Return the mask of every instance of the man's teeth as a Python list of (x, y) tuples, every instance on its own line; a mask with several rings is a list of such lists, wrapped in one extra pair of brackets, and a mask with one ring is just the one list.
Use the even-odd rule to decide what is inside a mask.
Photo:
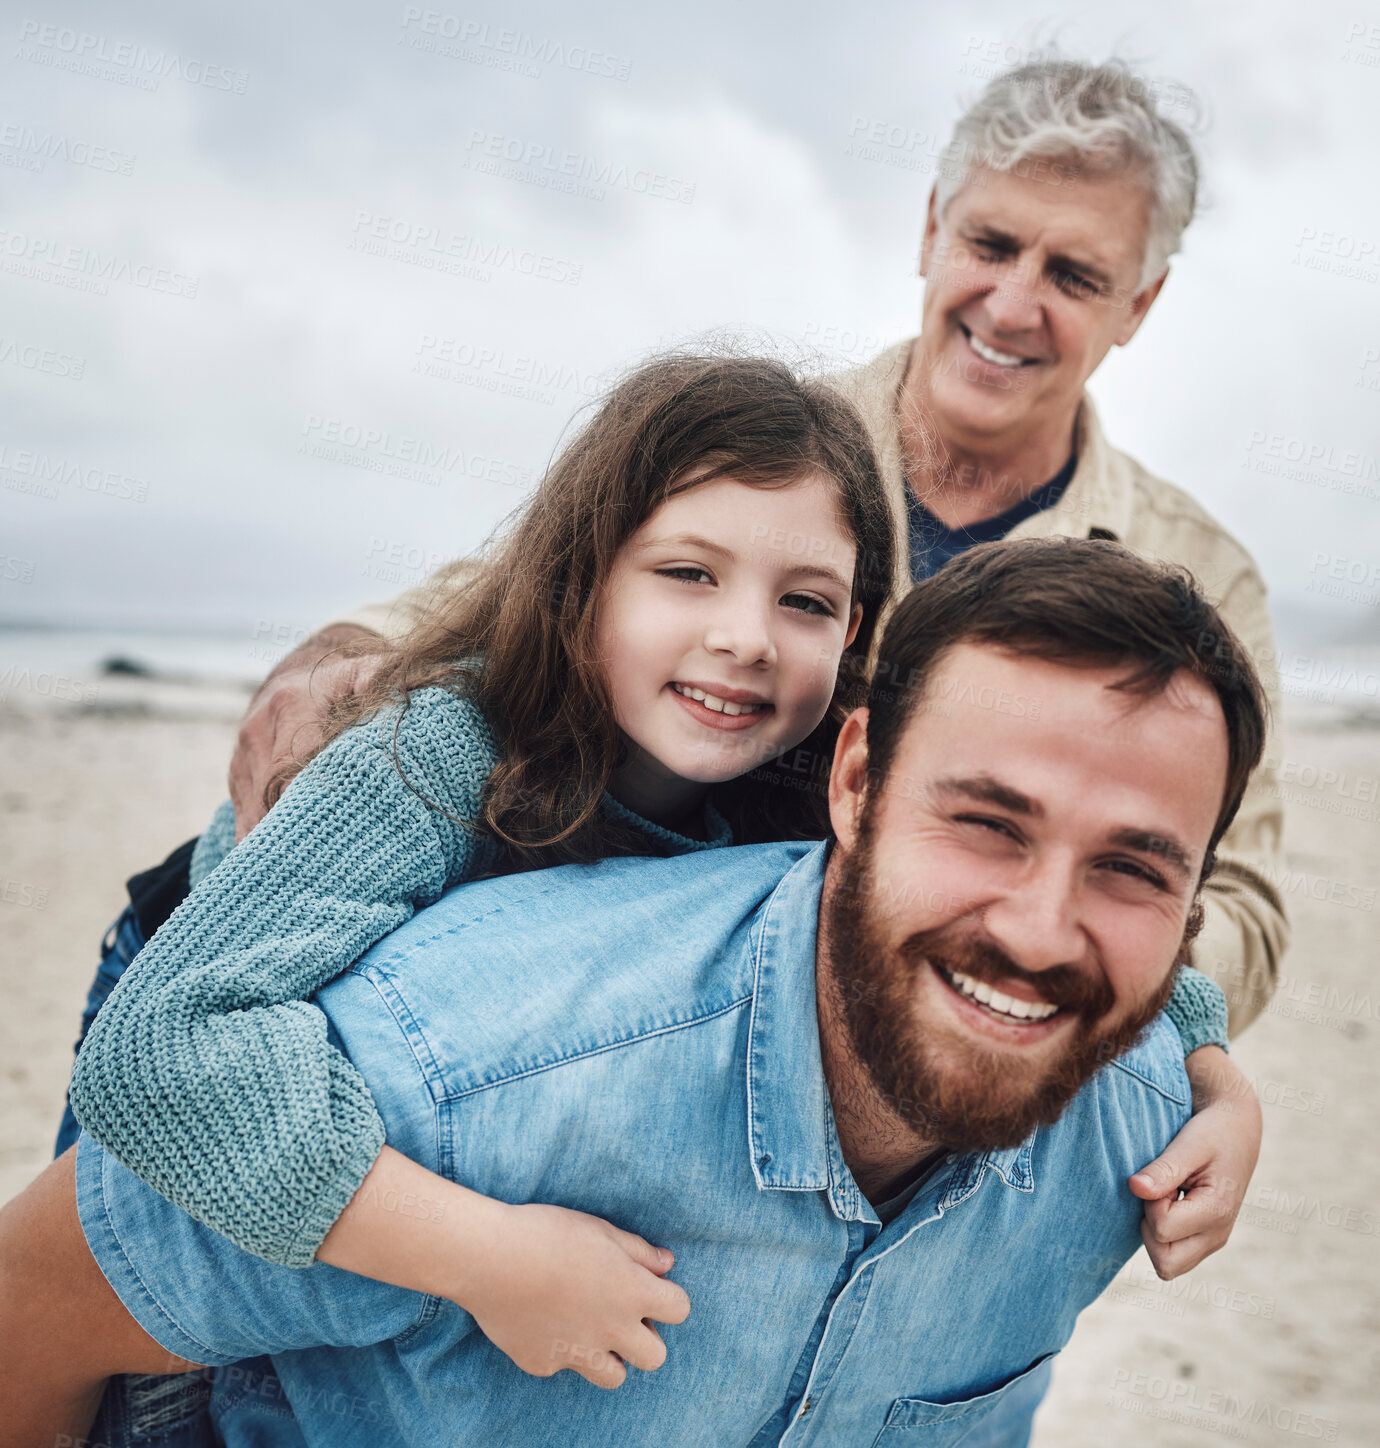
[(1016, 1019), (1043, 1020), (1055, 1014), (1059, 1008), (1046, 1002), (1025, 1001), (1010, 997), (987, 984), (955, 971), (944, 970), (944, 974), (952, 985), (966, 995), (975, 999), (990, 1010)]
[(732, 716), (757, 712), (766, 706), (761, 703), (748, 703), (740, 704), (725, 700), (699, 689), (673, 683), (672, 688), (681, 695), (691, 698), (703, 704), (706, 708)]
[(973, 333), (969, 332), (965, 334), (972, 349), (981, 357), (994, 365), (1007, 366), (1014, 366), (1022, 364), (1026, 359), (1017, 355), (1006, 354), (984, 344)]

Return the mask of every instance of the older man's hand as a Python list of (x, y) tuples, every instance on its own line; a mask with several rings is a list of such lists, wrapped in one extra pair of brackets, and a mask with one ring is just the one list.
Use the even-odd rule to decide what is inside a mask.
[(1141, 1234), (1157, 1274), (1166, 1281), (1194, 1268), (1228, 1241), (1259, 1155), (1263, 1126), (1260, 1104), (1251, 1083), (1220, 1047), (1207, 1045), (1193, 1052), (1185, 1062), (1193, 1092), (1195, 1113), (1159, 1158), (1128, 1179), (1132, 1192), (1146, 1201)]
[(281, 766), (303, 757), (318, 745), (331, 703), (356, 691), (369, 679), (379, 660), (372, 647), (380, 642), (378, 634), (352, 625), (336, 625), (313, 636), (278, 664), (257, 691), (242, 721), (227, 778), (235, 813), (237, 842), (245, 837), (267, 812), (266, 790)]

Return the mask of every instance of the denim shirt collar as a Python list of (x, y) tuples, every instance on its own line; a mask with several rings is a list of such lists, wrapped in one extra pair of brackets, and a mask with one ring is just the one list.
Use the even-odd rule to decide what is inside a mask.
[(819, 903), (828, 855), (828, 842), (822, 842), (793, 865), (768, 898), (752, 936), (754, 956), (754, 993), (747, 1054), (748, 1123), (752, 1168), (759, 1187), (790, 1190), (827, 1190), (830, 1184), (830, 1138), (833, 1128), (819, 1045), (815, 984), (815, 957)]
[[(760, 1189), (827, 1191), (836, 1214), (847, 1219), (871, 1214), (843, 1159), (825, 1081), (819, 1042), (815, 979), (818, 914), (830, 842), (825, 840), (795, 863), (768, 898), (753, 936), (755, 986), (747, 1055), (748, 1128), (752, 1170)], [(1034, 1133), (1014, 1148), (958, 1155), (944, 1204), (952, 1204), (971, 1194), (989, 1166), (1008, 1187), (1021, 1192), (1034, 1191), (1032, 1156)]]
[(982, 1160), (993, 1169), (1010, 1188), (1028, 1193), (1034, 1190), (1032, 1155), (1038, 1128), (1021, 1143), (1011, 1149), (990, 1151)]

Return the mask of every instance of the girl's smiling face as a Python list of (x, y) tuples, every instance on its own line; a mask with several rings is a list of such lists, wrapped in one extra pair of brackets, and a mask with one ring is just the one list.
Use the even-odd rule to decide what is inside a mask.
[(785, 486), (756, 486), (725, 476), (687, 488), (663, 502), (621, 547), (604, 587), (597, 624), (599, 653), (617, 724), (631, 747), (629, 759), (615, 774), (609, 789), (622, 803), (650, 818), (667, 817), (693, 804), (708, 785), (733, 779), (804, 740), (824, 717), (835, 689), (841, 654), (856, 634), (862, 607), (851, 602), (856, 546), (839, 513), (836, 484), (813, 470)]

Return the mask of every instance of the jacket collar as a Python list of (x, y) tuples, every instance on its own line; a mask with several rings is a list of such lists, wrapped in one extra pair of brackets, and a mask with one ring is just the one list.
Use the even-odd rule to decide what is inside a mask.
[[(1078, 459), (1074, 475), (1057, 505), (1017, 525), (1010, 536), (1043, 536), (1053, 534), (1078, 537), (1098, 536), (1123, 541), (1131, 524), (1134, 479), (1127, 459), (1107, 442), (1091, 397), (1085, 389), (1075, 422), (1075, 445)], [(877, 445), (882, 475), (900, 508), (897, 516), (904, 520), (906, 484), (900, 434), (899, 399), (915, 337), (890, 346), (864, 366), (838, 376), (843, 389), (862, 414)]]
[[(755, 984), (746, 1063), (750, 1165), (760, 1189), (827, 1192), (836, 1214), (846, 1219), (864, 1216), (864, 1198), (843, 1161), (827, 1090), (820, 1051), (815, 984), (815, 963), (819, 907), (830, 844), (824, 841), (796, 862), (767, 900), (752, 935)], [(1031, 1159), (1035, 1134), (1011, 1150), (956, 1155), (945, 1204), (950, 1205), (972, 1193), (988, 1166), (1012, 1189), (1029, 1193), (1034, 1187)]]
[[(1012, 530), (1012, 536), (1038, 536), (1041, 532), (1076, 537), (1096, 536), (1122, 542), (1130, 527), (1133, 502), (1133, 477), (1125, 457), (1108, 444), (1091, 398), (1085, 390), (1075, 423), (1076, 469), (1061, 499), (1044, 515), (1038, 515)], [(1026, 528), (1043, 516), (1048, 526), (1042, 530)]]

